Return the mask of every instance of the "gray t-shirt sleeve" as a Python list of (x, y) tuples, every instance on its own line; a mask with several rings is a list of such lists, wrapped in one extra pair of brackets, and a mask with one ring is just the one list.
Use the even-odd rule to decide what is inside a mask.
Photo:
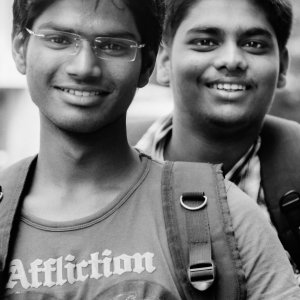
[(279, 240), (275, 230), (264, 215), (256, 203), (231, 182), (225, 181), (229, 207), (232, 219), (233, 226), (246, 278), (247, 292), (247, 299), (258, 300), (256, 299), (264, 300), (262, 299), (279, 300), (300, 299), (300, 290), (295, 279), (293, 271), (287, 256)]

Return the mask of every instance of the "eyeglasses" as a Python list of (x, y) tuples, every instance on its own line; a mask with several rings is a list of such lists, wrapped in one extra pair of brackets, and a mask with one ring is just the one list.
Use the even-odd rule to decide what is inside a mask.
[(42, 30), (39, 32), (35, 32), (27, 28), (25, 29), (29, 34), (38, 38), (42, 40), (45, 47), (57, 51), (70, 55), (76, 55), (79, 51), (81, 49), (82, 41), (85, 40), (89, 42), (94, 53), (96, 57), (101, 59), (108, 60), (117, 60), (130, 62), (135, 61), (138, 49), (145, 47), (145, 44), (140, 44), (135, 41), (128, 39), (123, 38), (107, 37), (96, 37), (92, 40), (85, 38), (78, 34), (68, 32), (49, 30)]

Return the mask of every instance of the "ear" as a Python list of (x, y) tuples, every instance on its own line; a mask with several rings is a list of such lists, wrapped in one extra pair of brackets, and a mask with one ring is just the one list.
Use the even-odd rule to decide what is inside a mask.
[(20, 73), (24, 75), (26, 74), (26, 54), (27, 40), (22, 33), (19, 33), (12, 38), (12, 52), (13, 58), (15, 62), (17, 68)]
[(142, 68), (138, 83), (138, 87), (141, 88), (148, 84), (149, 80), (150, 77), (153, 71), (155, 66), (156, 56), (154, 52), (155, 51), (149, 51), (145, 53), (144, 54), (142, 60)]
[(277, 85), (277, 88), (281, 88), (285, 87), (286, 83), (286, 76), (288, 68), (289, 62), (289, 54), (287, 48), (285, 48), (281, 51), (280, 56), (280, 67)]
[(169, 86), (170, 84), (170, 59), (169, 48), (165, 45), (161, 45), (159, 49), (159, 51), (157, 59), (157, 79), (158, 83), (164, 86)]

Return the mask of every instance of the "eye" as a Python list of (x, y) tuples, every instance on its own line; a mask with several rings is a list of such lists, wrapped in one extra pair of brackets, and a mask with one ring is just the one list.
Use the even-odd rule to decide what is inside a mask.
[(100, 52), (105, 55), (112, 56), (122, 56), (127, 54), (131, 52), (132, 50), (131, 46), (132, 42), (130, 41), (119, 39), (96, 39), (95, 42), (94, 46), (96, 50), (96, 51)]
[(201, 46), (213, 46), (216, 44), (211, 40), (207, 39), (204, 39), (200, 40), (196, 41), (196, 43), (194, 44)]
[(219, 46), (219, 44), (215, 39), (209, 38), (195, 38), (197, 39), (193, 39), (190, 43), (192, 47), (193, 50), (200, 51), (209, 51), (213, 50)]
[(65, 33), (47, 33), (49, 34), (45, 34), (44, 40), (49, 45), (53, 47), (57, 47), (59, 48), (66, 47), (73, 44), (75, 40), (76, 39), (72, 36)]
[(103, 45), (101, 45), (101, 49), (103, 50), (112, 51), (120, 51), (125, 48), (127, 47), (119, 43), (113, 42), (106, 42), (108, 43), (103, 43)]
[(65, 36), (57, 35), (58, 36), (53, 36), (49, 38), (49, 42), (50, 41), (54, 43), (61, 44), (69, 44), (72, 42), (67, 38)]
[(242, 46), (245, 50), (251, 53), (257, 54), (261, 54), (267, 51), (268, 47), (267, 43), (260, 41), (252, 40), (250, 41), (245, 42)]
[(262, 43), (255, 41), (249, 41), (251, 42), (247, 42), (245, 45), (245, 47), (250, 47), (258, 49), (264, 48), (263, 47)]

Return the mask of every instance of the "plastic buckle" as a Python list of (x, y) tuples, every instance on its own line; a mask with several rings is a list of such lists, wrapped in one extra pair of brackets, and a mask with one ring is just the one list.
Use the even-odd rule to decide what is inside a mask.
[(300, 209), (300, 195), (297, 191), (293, 190), (291, 190), (283, 195), (280, 200), (280, 206), (281, 210), (285, 213), (287, 213), (292, 210), (296, 209)]
[[(201, 209), (207, 205), (207, 196), (205, 196), (204, 192), (200, 193), (183, 193), (180, 197), (180, 203), (185, 209), (194, 211), (197, 210)], [(200, 203), (199, 205), (193, 206), (187, 204), (188, 201), (193, 202), (199, 201)]]
[(203, 291), (207, 290), (213, 283), (215, 278), (215, 266), (213, 262), (204, 262), (194, 265), (190, 266), (189, 271), (188, 269), (188, 274), (190, 282), (193, 286), (195, 288), (198, 290)]

